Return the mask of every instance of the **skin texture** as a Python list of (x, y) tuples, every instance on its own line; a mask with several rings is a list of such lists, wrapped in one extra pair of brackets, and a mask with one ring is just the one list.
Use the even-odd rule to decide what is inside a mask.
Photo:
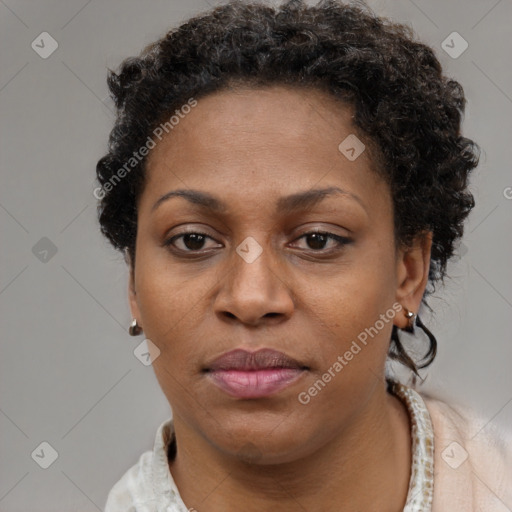
[[(132, 314), (162, 354), (152, 363), (158, 380), (172, 408), (177, 441), (177, 456), (169, 465), (185, 504), (199, 512), (275, 510), (333, 510), (398, 511), (404, 507), (410, 475), (410, 426), (404, 405), (385, 391), (384, 368), (393, 321), (401, 329), (408, 323), (402, 310), (305, 406), (298, 401), (298, 394), (309, 389), (349, 348), (353, 340), (396, 303), (417, 313), (427, 282), (431, 242), (431, 235), (418, 236), (412, 247), (396, 249), (393, 234), (393, 210), (389, 188), (373, 169), (367, 150), (351, 163), (338, 149), (338, 144), (354, 131), (351, 108), (336, 102), (325, 92), (274, 86), (260, 89), (227, 90), (207, 96), (152, 150), (147, 163), (147, 183), (139, 199), (135, 268), (131, 267), (129, 292)], [(201, 369), (220, 354), (238, 348), (253, 350), (265, 347), (278, 350), (310, 367), (296, 382), (273, 396), (249, 401), (234, 398), (215, 387)], [(338, 187), (347, 193), (328, 197), (311, 207), (283, 215), (275, 210), (279, 197), (325, 187)], [(213, 213), (182, 198), (168, 199), (152, 210), (160, 196), (177, 189), (195, 189), (215, 195), (227, 205), (222, 213)], [(248, 237), (253, 237), (263, 249), (260, 257), (248, 264), (235, 250)], [(323, 247), (303, 235), (315, 229), (350, 238), (345, 246), (327, 238)], [(208, 234), (203, 244), (177, 239), (167, 248), (164, 241), (186, 230)], [(191, 248), (203, 256), (191, 258)]]

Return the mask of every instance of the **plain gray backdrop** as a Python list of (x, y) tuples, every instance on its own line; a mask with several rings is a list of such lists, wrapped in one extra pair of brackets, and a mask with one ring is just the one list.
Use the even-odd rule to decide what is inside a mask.
[[(152, 448), (157, 427), (170, 416), (170, 409), (150, 366), (142, 365), (133, 353), (144, 337), (128, 337), (127, 271), (121, 256), (101, 237), (96, 220), (95, 164), (106, 151), (107, 138), (114, 119), (106, 85), (106, 68), (116, 68), (124, 57), (135, 55), (146, 45), (191, 16), (216, 4), (213, 0), (107, 0), (0, 0), (1, 32), (0, 104), (1, 114), (1, 157), (0, 222), (2, 233), (2, 261), (0, 279), (1, 337), (0, 380), (0, 512), (102, 511), (108, 491), (144, 451)], [(510, 64), (512, 4), (510, 0), (435, 1), (419, 0), (375, 0), (368, 3), (377, 13), (411, 25), (420, 39), (434, 47), (446, 73), (462, 83), (468, 100), (463, 132), (483, 148), (480, 166), (474, 171), (471, 188), (478, 202), (469, 219), (463, 243), (449, 270), (451, 277), (431, 301), (436, 316), (423, 318), (439, 339), (439, 356), (427, 372), (424, 389), (475, 409), (487, 420), (481, 426), (512, 424), (512, 345), (511, 340), (512, 294), (511, 248), (512, 208), (512, 68)], [(455, 30), (459, 35), (451, 45), (459, 52), (466, 40), (469, 48), (455, 58), (443, 50), (443, 43)], [(54, 457), (58, 456), (47, 469), (41, 468)]]

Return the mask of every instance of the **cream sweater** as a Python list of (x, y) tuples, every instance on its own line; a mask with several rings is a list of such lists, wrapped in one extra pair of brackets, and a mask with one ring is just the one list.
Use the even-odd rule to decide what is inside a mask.
[[(431, 512), (512, 512), (512, 438), (510, 432), (498, 431), (488, 422), (465, 409), (451, 406), (435, 398), (420, 393), (431, 419), (434, 432), (434, 492)], [(161, 424), (157, 432), (153, 449), (142, 454), (136, 464), (126, 472), (110, 491), (104, 512), (188, 512), (189, 510), (183, 502), (168, 467), (167, 449), (172, 439), (172, 419)]]
[(442, 401), (426, 396), (422, 396), (429, 411), (433, 425), (435, 453), (434, 460), (434, 490), (432, 512), (512, 512), (512, 431), (497, 430), (489, 421), (463, 408), (451, 406)]

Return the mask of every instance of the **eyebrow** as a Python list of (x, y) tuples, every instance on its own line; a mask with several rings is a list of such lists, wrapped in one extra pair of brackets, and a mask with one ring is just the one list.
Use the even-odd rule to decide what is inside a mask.
[[(293, 194), (279, 198), (277, 202), (277, 212), (281, 214), (288, 214), (303, 209), (311, 208), (326, 198), (336, 195), (340, 195), (353, 198), (366, 210), (364, 204), (359, 196), (350, 192), (343, 190), (338, 187), (329, 187), (321, 189), (313, 189)], [(151, 211), (155, 210), (163, 203), (174, 197), (181, 197), (192, 203), (214, 212), (222, 213), (226, 211), (227, 205), (219, 199), (208, 193), (192, 189), (179, 189), (167, 193), (160, 197), (154, 204)]]

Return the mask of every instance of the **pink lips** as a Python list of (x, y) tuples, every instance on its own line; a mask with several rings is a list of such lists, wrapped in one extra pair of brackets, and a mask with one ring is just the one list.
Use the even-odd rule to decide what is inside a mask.
[(298, 379), (307, 368), (295, 360), (278, 351), (267, 349), (261, 349), (255, 352), (250, 352), (239, 348), (223, 355), (215, 360), (207, 367), (206, 371), (214, 384), (233, 397), (248, 399), (253, 398), (261, 398), (274, 394), (283, 389)]

